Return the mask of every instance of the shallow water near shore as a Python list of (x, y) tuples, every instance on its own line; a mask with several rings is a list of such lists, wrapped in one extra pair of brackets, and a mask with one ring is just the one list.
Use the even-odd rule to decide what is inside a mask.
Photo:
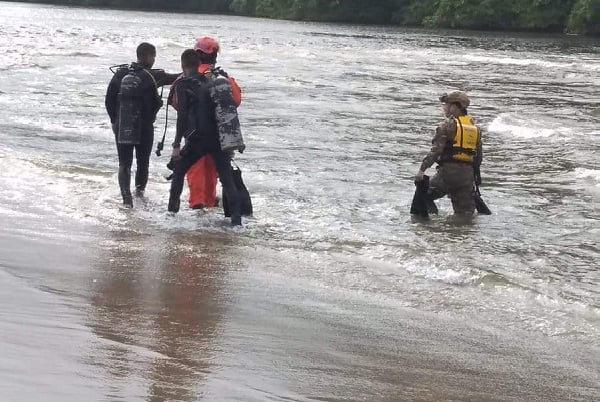
[[(0, 122), (0, 188), (0, 398), (4, 401), (406, 401), (591, 401), (600, 399), (600, 184), (598, 112), (598, 46), (592, 38), (415, 30), (386, 27), (301, 23), (235, 17), (116, 11), (0, 3), (0, 104), (5, 112)], [(138, 42), (148, 41), (158, 46), (157, 68), (178, 71), (180, 54), (200, 34), (215, 35), (221, 42), (220, 64), (238, 80), (245, 93), (240, 115), (248, 150), (236, 158), (253, 198), (255, 213), (240, 229), (230, 227), (219, 209), (196, 211), (185, 208), (175, 216), (167, 214), (166, 156), (152, 157), (148, 190), (132, 211), (119, 206), (114, 143), (103, 104), (111, 65), (130, 62)], [(471, 113), (484, 129), (483, 197), (495, 214), (460, 223), (451, 218), (450, 200), (439, 201), (440, 215), (427, 222), (413, 221), (408, 213), (414, 187), (412, 180), (441, 116), (438, 95), (456, 89), (467, 90), (472, 98)], [(164, 109), (157, 118), (156, 141), (163, 132)], [(174, 114), (171, 110), (168, 137), (173, 138)]]

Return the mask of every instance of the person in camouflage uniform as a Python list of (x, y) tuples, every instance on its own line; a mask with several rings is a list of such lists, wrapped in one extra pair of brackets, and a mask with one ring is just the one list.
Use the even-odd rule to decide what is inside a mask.
[[(241, 225), (240, 196), (233, 180), (231, 165), (231, 158), (234, 151), (243, 152), (245, 148), (238, 118), (236, 104), (227, 78), (213, 75), (209, 76), (197, 73), (200, 62), (198, 54), (192, 49), (187, 49), (181, 56), (184, 77), (175, 84), (175, 88), (178, 104), (177, 129), (171, 158), (174, 162), (168, 207), (169, 212), (178, 212), (180, 207), (180, 198), (183, 188), (185, 174), (196, 161), (208, 154), (213, 157), (224, 192), (228, 199), (232, 225)], [(185, 147), (179, 149), (182, 138), (186, 139)]]
[(431, 150), (424, 159), (415, 177), (417, 181), (423, 180), (424, 172), (435, 163), (438, 163), (437, 173), (430, 180), (429, 193), (435, 200), (449, 194), (455, 215), (472, 215), (475, 210), (474, 192), (475, 188), (475, 176), (474, 171), (478, 171), (482, 160), (482, 152), (481, 131), (474, 121), (468, 114), (467, 109), (470, 104), (469, 97), (463, 92), (457, 91), (439, 98), (443, 105), (443, 111), (447, 119), (437, 127), (432, 143)]

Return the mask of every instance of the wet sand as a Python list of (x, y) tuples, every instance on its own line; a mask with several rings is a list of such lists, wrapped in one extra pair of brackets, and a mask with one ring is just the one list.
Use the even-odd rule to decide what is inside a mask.
[(599, 350), (572, 342), (528, 333), (501, 330), (502, 325), (485, 327), (461, 313), (423, 311), (418, 306), (402, 307), (372, 295), (292, 282), (277, 273), (277, 267), (294, 265), (298, 270), (312, 269), (309, 255), (273, 251), (234, 235), (178, 232), (151, 234), (120, 230), (104, 233), (93, 227), (78, 224), (64, 229), (75, 234), (67, 247), (58, 230), (56, 239), (29, 239), (6, 227), (0, 232), (1, 300), (0, 341), (4, 348), (0, 360), (0, 388), (4, 401), (46, 400), (149, 401), (365, 401), (593, 401), (600, 395)]

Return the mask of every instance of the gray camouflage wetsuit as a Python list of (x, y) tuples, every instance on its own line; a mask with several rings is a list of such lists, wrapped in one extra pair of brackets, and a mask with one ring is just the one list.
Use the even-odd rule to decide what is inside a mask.
[(169, 201), (168, 210), (172, 212), (179, 212), (180, 198), (183, 187), (185, 175), (191, 166), (204, 155), (209, 154), (213, 157), (223, 189), (229, 201), (232, 223), (239, 224), (240, 220), (240, 199), (238, 191), (233, 181), (231, 166), (231, 154), (236, 150), (242, 152), (245, 148), (239, 123), (236, 104), (228, 80), (224, 77), (209, 77), (199, 74), (194, 74), (178, 81), (175, 88), (178, 105), (177, 128), (174, 146), (179, 146), (182, 138), (186, 138), (186, 143), (180, 153), (181, 159), (176, 161), (172, 178)]

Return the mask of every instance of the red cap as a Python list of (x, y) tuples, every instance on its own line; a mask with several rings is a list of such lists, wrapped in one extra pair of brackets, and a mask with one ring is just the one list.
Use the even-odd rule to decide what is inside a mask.
[(194, 51), (200, 51), (206, 54), (211, 54), (215, 53), (219, 51), (219, 44), (214, 38), (210, 37), (198, 37), (194, 46)]

